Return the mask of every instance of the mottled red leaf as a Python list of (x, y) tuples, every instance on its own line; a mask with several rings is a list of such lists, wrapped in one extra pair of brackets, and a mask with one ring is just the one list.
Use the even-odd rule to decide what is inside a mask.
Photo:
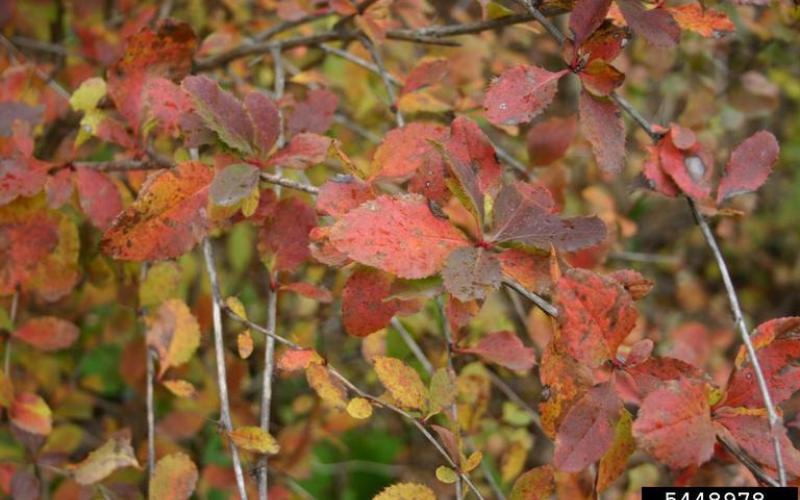
[(557, 431), (566, 414), (575, 402), (593, 386), (593, 379), (592, 370), (584, 364), (580, 363), (559, 348), (556, 342), (550, 342), (543, 352), (539, 368), (540, 379), (544, 387), (542, 391), (539, 407), (543, 431), (548, 437), (555, 438)]
[(773, 134), (766, 131), (760, 131), (751, 136), (736, 147), (732, 153), (720, 183), (717, 195), (717, 204), (739, 194), (755, 191), (765, 182), (778, 158), (779, 154), (779, 145)]
[(548, 294), (553, 284), (550, 273), (550, 260), (549, 256), (543, 252), (538, 252), (532, 253), (517, 249), (512, 248), (504, 251), (498, 255), (501, 265), (503, 274), (513, 279), (522, 285), (527, 289), (535, 292)]
[(181, 116), (192, 110), (192, 102), (189, 96), (177, 85), (168, 79), (156, 77), (148, 80), (144, 85), (142, 92), (143, 122), (149, 119), (154, 120), (159, 128), (170, 135), (176, 135), (180, 130)]
[(47, 435), (52, 431), (52, 412), (45, 400), (36, 394), (32, 393), (19, 393), (15, 398), (8, 410), (8, 415), (11, 422), (21, 429), (32, 434)]
[(491, 83), (484, 101), (484, 107), (488, 120), (495, 125), (511, 125), (528, 122), (545, 109), (556, 95), (558, 80), (569, 71), (563, 70), (556, 72), (550, 72), (538, 67), (520, 65), (507, 70)]
[(613, 272), (609, 275), (611, 277), (621, 284), (634, 300), (639, 300), (645, 297), (654, 286), (654, 282), (646, 278), (640, 273), (637, 271), (629, 269), (624, 269)]
[(617, 4), (628, 25), (639, 35), (654, 45), (668, 47), (676, 45), (680, 37), (680, 28), (667, 9), (659, 7), (647, 10), (640, 0), (618, 0)]
[(325, 132), (330, 126), (339, 101), (338, 95), (326, 89), (316, 89), (309, 91), (304, 100), (297, 102), (288, 118), (287, 123), (287, 133), (291, 136), (299, 133), (308, 132), (321, 134)]
[(593, 387), (574, 403), (559, 426), (555, 442), (553, 464), (558, 469), (569, 472), (578, 472), (600, 459), (611, 445), (614, 439), (616, 425), (623, 407), (611, 384), (607, 382)]
[(67, 348), (73, 344), (77, 339), (79, 335), (79, 329), (71, 322), (52, 316), (42, 316), (44, 317), (33, 318), (28, 320), (12, 333), (14, 337), (43, 351), (54, 351)]
[(649, 394), (660, 387), (667, 381), (683, 378), (699, 378), (703, 375), (697, 368), (681, 360), (667, 357), (651, 357), (636, 364), (632, 358), (630, 363), (626, 362), (625, 373), (629, 376), (624, 378), (623, 384), (627, 385), (632, 399), (637, 400), (643, 399)]
[(135, 202), (117, 217), (103, 236), (102, 245), (103, 251), (114, 258), (124, 260), (154, 260), (178, 257), (194, 247), (207, 233), (209, 226), (207, 210), (209, 187), (213, 179), (213, 171), (200, 162), (185, 162), (177, 165), (176, 169), (153, 174), (142, 188)]
[(487, 238), (493, 242), (500, 243), (512, 240), (539, 249), (548, 250), (553, 246), (559, 250), (572, 251), (592, 246), (603, 240), (606, 236), (605, 224), (597, 217), (584, 217), (564, 218), (548, 213), (549, 207), (544, 206), (551, 198), (539, 196), (538, 192), (523, 184), (507, 185), (501, 190), (494, 203), (494, 217), (491, 234)]
[(331, 229), (329, 237), (332, 244), (351, 259), (366, 265), (379, 268), (403, 278), (414, 279), (426, 277), (436, 273), (441, 269), (447, 256), (456, 248), (468, 245), (465, 237), (446, 220), (432, 213), (423, 197), (415, 195), (382, 196), (365, 203), (341, 217)]
[(670, 176), (667, 175), (661, 167), (661, 162), (659, 156), (659, 149), (654, 146), (647, 146), (649, 153), (648, 159), (645, 162), (643, 169), (643, 174), (649, 183), (649, 187), (657, 192), (669, 197), (675, 197), (680, 193), (680, 189), (675, 183)]
[(8, 157), (4, 158), (0, 158), (0, 206), (11, 202), (20, 196), (27, 197), (33, 196), (43, 188), (47, 180), (46, 170), (32, 167), (30, 163), (21, 158), (15, 157)]
[(677, 187), (687, 195), (697, 199), (703, 199), (709, 197), (711, 190), (711, 178), (713, 174), (713, 165), (711, 157), (698, 142), (688, 149), (680, 149), (674, 145), (670, 134), (661, 139), (657, 145), (661, 169), (672, 179)]
[(488, 334), (481, 338), (475, 346), (470, 348), (459, 348), (458, 352), (478, 355), (485, 360), (516, 371), (526, 371), (531, 369), (536, 363), (535, 350), (525, 346), (515, 333), (508, 331), (501, 331)]
[(413, 173), (427, 163), (434, 163), (438, 165), (443, 165), (440, 154), (431, 142), (443, 142), (447, 135), (447, 129), (440, 125), (430, 123), (412, 122), (401, 128), (394, 129), (388, 132), (376, 151), (372, 161), (374, 177), (384, 179), (402, 179)]
[[(468, 187), (474, 183), (479, 193), (485, 193), (498, 184), (501, 178), (502, 168), (497, 158), (494, 148), (489, 139), (481, 130), (475, 122), (463, 116), (459, 116), (451, 124), (449, 139), (445, 142), (445, 148), (449, 156), (459, 168), (456, 169), (456, 177), (460, 179), (464, 187), (469, 191)], [(474, 177), (474, 181), (465, 181), (462, 177)], [(483, 207), (479, 207), (481, 212)]]
[(599, 96), (608, 96), (624, 83), (625, 76), (622, 72), (604, 60), (600, 59), (595, 59), (586, 65), (586, 66), (579, 74), (583, 87), (594, 95)]
[(300, 198), (287, 198), (280, 201), (273, 215), (262, 227), (259, 233), (259, 252), (275, 255), (276, 261), (276, 270), (283, 271), (289, 271), (294, 269), (310, 258), (309, 240), (309, 232), (318, 224), (314, 209)]
[[(714, 422), (717, 426), (717, 432), (721, 435), (730, 438), (754, 461), (764, 467), (768, 474), (775, 476), (777, 470), (774, 444), (768, 418), (763, 412), (759, 414), (739, 408), (726, 408), (715, 411)], [(783, 424), (778, 426), (777, 433), (781, 447), (781, 454), (787, 474), (791, 477), (800, 477), (800, 453), (790, 439)]]
[(618, 347), (631, 331), (635, 325), (637, 314), (629, 294), (614, 280), (587, 270), (571, 269), (564, 273), (555, 288), (555, 300), (559, 307), (560, 340), (569, 352), (578, 360), (592, 366), (598, 366), (615, 356)]
[(605, 18), (611, 5), (611, 0), (577, 0), (574, 5), (570, 16), (569, 27), (573, 34), (575, 44), (579, 45), (591, 35), (601, 24)]
[(544, 166), (549, 165), (563, 157), (569, 148), (577, 129), (577, 121), (575, 115), (567, 117), (555, 117), (539, 123), (530, 128), (526, 136), (527, 150), (531, 165), (538, 166)]
[(312, 133), (301, 133), (292, 138), (286, 146), (273, 154), (267, 165), (298, 169), (304, 169), (322, 162), (326, 159), (333, 140), (328, 137)]
[(277, 359), (277, 366), (279, 370), (290, 372), (306, 368), (310, 363), (322, 363), (325, 361), (317, 352), (312, 349), (288, 349), (281, 354)]
[(318, 211), (323, 214), (335, 216), (340, 216), (357, 207), (363, 203), (374, 198), (375, 194), (371, 185), (353, 177), (343, 177), (337, 176), (327, 181), (320, 186), (316, 201), (316, 207)]
[[(796, 391), (800, 390), (800, 367), (797, 362), (800, 358), (800, 317), (785, 317), (766, 322), (758, 326), (752, 338), (763, 374), (767, 382), (773, 403), (777, 405), (791, 397)], [(743, 345), (736, 358), (736, 368), (729, 379), (727, 394), (723, 404), (732, 407), (764, 408), (764, 404), (752, 364)]]
[(705, 384), (698, 381), (682, 378), (676, 381), (664, 382), (660, 387), (649, 394), (643, 401), (633, 427), (633, 433), (639, 445), (651, 455), (672, 468), (680, 468), (701, 465), (711, 458), (714, 450), (715, 437)]
[(81, 208), (95, 226), (102, 230), (106, 230), (114, 219), (123, 209), (121, 195), (115, 183), (104, 173), (88, 168), (78, 167), (76, 171), (75, 181)]
[(579, 118), (582, 131), (591, 144), (597, 164), (604, 173), (613, 175), (619, 173), (623, 166), (625, 154), (625, 133), (624, 124), (619, 109), (609, 98), (596, 98), (584, 89), (580, 94), (579, 101)]
[(387, 300), (390, 295), (393, 278), (388, 274), (375, 269), (361, 267), (350, 276), (342, 292), (342, 319), (345, 330), (349, 335), (360, 337), (366, 336), (388, 326), (392, 318), (400, 308), (398, 301), (393, 299)]
[(441, 274), (446, 290), (461, 301), (478, 300), (485, 299), (488, 294), (499, 287), (502, 277), (500, 262), (495, 254), (485, 249), (477, 247), (464, 247), (456, 249), (448, 256)]
[(262, 92), (251, 92), (244, 98), (244, 107), (253, 126), (253, 145), (264, 155), (268, 154), (272, 149), (276, 142), (280, 131), (280, 117), (278, 108), (272, 99)]
[(699, 3), (688, 3), (681, 5), (667, 8), (681, 29), (693, 31), (705, 37), (717, 37), (726, 33), (735, 31), (735, 26), (725, 13), (710, 8)]
[(601, 59), (609, 62), (616, 58), (629, 41), (631, 36), (629, 28), (616, 26), (612, 21), (606, 20), (592, 34), (586, 41), (579, 46), (579, 57), (589, 62), (597, 59)]

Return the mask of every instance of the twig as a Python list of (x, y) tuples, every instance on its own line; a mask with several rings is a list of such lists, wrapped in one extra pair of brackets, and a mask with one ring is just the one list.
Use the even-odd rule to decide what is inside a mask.
[[(34, 71), (39, 78), (44, 82), (57, 94), (66, 100), (69, 100), (71, 95), (67, 90), (56, 81), (40, 69), (35, 63), (33, 66)], [(14, 44), (7, 38), (4, 35), (0, 34), (0, 44), (4, 45), (9, 55), (13, 62), (18, 62), (17, 60), (22, 55)]]
[(145, 160), (123, 159), (121, 160), (95, 161), (77, 161), (66, 164), (62, 167), (55, 167), (60, 168), (67, 167), (71, 165), (75, 167), (88, 168), (95, 170), (109, 172), (119, 171), (144, 170), (158, 170), (170, 167), (151, 159)]
[(559, 44), (563, 44), (566, 39), (565, 35), (537, 8), (534, 5), (532, 0), (522, 0), (521, 3), (529, 12), (545, 29), (552, 37), (556, 39)]
[(430, 361), (424, 353), (419, 345), (400, 321), (396, 317), (391, 320), (392, 327), (398, 332), (405, 343), (412, 352), (417, 360), (419, 361), (423, 368), (429, 375), (433, 373), (433, 367)]
[[(442, 296), (438, 296), (436, 301), (439, 313), (442, 323), (442, 331), (445, 338), (446, 346), (447, 369), (450, 375), (454, 377), (456, 374), (453, 361), (453, 337), (448, 319), (446, 315)], [(450, 404), (450, 412), (454, 427), (457, 433), (458, 442), (460, 441), (461, 435), (457, 404), (455, 400)], [(458, 477), (455, 483), (456, 495), (457, 500), (462, 500), (463, 496), (462, 485)]]
[(717, 440), (733, 455), (738, 459), (740, 463), (746, 467), (756, 478), (759, 481), (770, 486), (777, 487), (781, 485), (771, 477), (742, 450), (727, 439), (721, 436), (717, 436)]
[(674, 267), (679, 265), (681, 261), (680, 257), (673, 255), (663, 255), (639, 252), (620, 251), (620, 252), (611, 252), (608, 257), (611, 259), (660, 265)]
[[(230, 410), (226, 372), (225, 356), (221, 310), (221, 298), (218, 278), (214, 261), (212, 242), (207, 238), (203, 242), (203, 248), (206, 268), (211, 285), (213, 301), (212, 308), (215, 351), (217, 370), (217, 379), (220, 402), (220, 419), (224, 430), (230, 433), (233, 429)], [(238, 491), (241, 499), (246, 500), (247, 495), (244, 476), (240, 459), (236, 446), (233, 442), (229, 442)]]
[[(4, 373), (7, 378), (10, 376), (10, 369), (12, 346), (12, 337), (10, 331), (6, 341), (4, 356)], [(19, 291), (17, 289), (12, 296), (9, 318), (10, 326), (12, 330), (15, 328), (18, 311)]]
[(279, 34), (302, 25), (334, 15), (334, 12), (320, 12), (306, 15), (295, 20), (284, 21), (261, 32), (252, 37), (254, 41), (264, 41), (270, 39)]
[(717, 242), (707, 222), (692, 199), (687, 197), (688, 204), (697, 224), (700, 228), (707, 243), (716, 261), (726, 290), (735, 325), (745, 346), (753, 367), (768, 416), (771, 438), (772, 439), (780, 485), (786, 486), (786, 472), (781, 451), (779, 428), (782, 424), (781, 419), (775, 409), (761, 365), (747, 329), (736, 291), (729, 273), (728, 268)]
[(558, 308), (537, 294), (526, 289), (520, 284), (513, 280), (507, 278), (503, 280), (503, 284), (532, 301), (546, 313), (552, 317), (558, 317)]
[(154, 356), (149, 347), (145, 346), (146, 356), (146, 370), (147, 382), (146, 391), (147, 435), (148, 450), (147, 454), (148, 460), (148, 477), (152, 478), (155, 468), (155, 425), (154, 402), (154, 379), (155, 375), (154, 360)]
[(292, 189), (306, 192), (314, 195), (318, 194), (319, 190), (317, 187), (297, 181), (283, 177), (279, 175), (262, 172), (260, 178), (264, 181), (273, 184)]
[[(380, 74), (380, 69), (374, 64), (345, 50), (340, 49), (326, 44), (321, 44), (319, 48), (328, 53), (336, 55), (346, 60), (364, 68), (376, 74)], [(399, 78), (395, 77), (387, 72), (385, 72), (387, 80), (397, 86), (402, 86), (402, 82)]]
[(374, 44), (365, 34), (358, 38), (362, 44), (370, 53), (380, 76), (384, 84), (389, 102), (389, 106), (394, 111), (396, 122), (398, 127), (403, 127), (405, 122), (402, 114), (398, 107), (393, 85), (385, 68), (381, 54)]

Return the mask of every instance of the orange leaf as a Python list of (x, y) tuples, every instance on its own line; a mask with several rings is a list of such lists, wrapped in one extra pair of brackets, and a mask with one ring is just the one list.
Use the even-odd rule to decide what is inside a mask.
[(31, 393), (21, 393), (17, 395), (9, 408), (9, 417), (12, 423), (25, 431), (33, 434), (48, 435), (52, 429), (52, 413), (46, 402), (38, 395)]
[(184, 500), (190, 498), (195, 488), (199, 476), (197, 468), (189, 456), (183, 453), (173, 453), (158, 460), (149, 485), (149, 499), (154, 500), (162, 500), (167, 499)]
[(14, 337), (39, 349), (45, 351), (54, 351), (67, 348), (73, 344), (77, 339), (79, 335), (79, 329), (72, 323), (57, 317), (51, 316), (45, 316), (27, 320), (23, 325), (12, 333)]

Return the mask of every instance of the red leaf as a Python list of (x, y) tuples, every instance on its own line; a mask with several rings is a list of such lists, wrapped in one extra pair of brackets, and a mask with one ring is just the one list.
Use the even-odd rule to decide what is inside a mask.
[(620, 112), (616, 105), (608, 98), (597, 98), (589, 94), (586, 90), (582, 90), (579, 99), (579, 117), (582, 130), (591, 144), (597, 164), (604, 173), (613, 175), (621, 171), (625, 155), (625, 130)]
[(52, 430), (52, 412), (45, 400), (36, 394), (30, 393), (19, 393), (15, 398), (8, 410), (9, 419), (16, 426), (29, 433), (41, 435), (48, 435)]
[(30, 163), (19, 157), (8, 157), (6, 158), (0, 158), (0, 206), (10, 203), (18, 197), (31, 197), (38, 193), (44, 186), (48, 178), (45, 169), (34, 168)]
[(375, 178), (388, 179), (402, 179), (429, 163), (444, 165), (440, 154), (431, 142), (443, 142), (447, 134), (447, 129), (439, 125), (430, 123), (412, 122), (401, 128), (393, 129), (387, 133), (375, 153), (373, 160), (373, 169)]
[(522, 250), (512, 248), (504, 251), (498, 255), (504, 275), (509, 276), (529, 290), (539, 293), (545, 294), (549, 294), (553, 284), (550, 273), (550, 260), (549, 256), (543, 252), (529, 253)]
[(717, 37), (727, 32), (731, 32), (735, 31), (735, 26), (726, 14), (712, 9), (698, 3), (689, 3), (681, 5), (667, 8), (675, 20), (682, 29), (693, 31), (705, 37)]
[(446, 143), (446, 149), (451, 158), (455, 160), (460, 165), (465, 166), (470, 170), (458, 169), (461, 173), (474, 177), (474, 181), (467, 182), (467, 184), (475, 184), (478, 192), (485, 193), (498, 184), (501, 180), (502, 168), (497, 158), (495, 150), (487, 136), (483, 133), (475, 122), (463, 116), (459, 116), (451, 123), (450, 136)]
[(375, 194), (371, 185), (364, 182), (356, 178), (347, 176), (337, 176), (327, 181), (320, 187), (316, 202), (317, 211), (323, 214), (335, 216), (340, 216), (357, 207), (363, 203), (374, 198)]
[(292, 271), (311, 257), (309, 246), (310, 241), (309, 233), (317, 224), (316, 214), (312, 207), (299, 198), (287, 198), (280, 201), (273, 215), (262, 227), (259, 234), (259, 250), (263, 253), (275, 254), (276, 260), (276, 271)]
[(14, 205), (8, 205), (5, 210), (0, 210), (0, 277), (0, 295), (12, 295), (17, 286), (27, 282), (35, 271), (40, 260), (51, 252), (59, 242), (58, 222), (49, 218), (44, 214), (30, 213), (32, 214), (18, 213), (12, 211)]
[(530, 128), (526, 136), (527, 149), (531, 165), (542, 166), (551, 164), (564, 156), (574, 138), (577, 127), (577, 118), (573, 115), (565, 118), (555, 117), (539, 123)]
[(500, 263), (495, 254), (483, 248), (469, 247), (456, 248), (448, 257), (441, 273), (446, 290), (462, 302), (485, 299), (489, 292), (498, 288), (502, 278)]
[(561, 341), (568, 351), (578, 360), (594, 367), (598, 366), (614, 357), (619, 346), (635, 326), (637, 313), (627, 292), (614, 280), (586, 270), (572, 269), (565, 273), (556, 285), (555, 298), (559, 308), (559, 322), (561, 329)]
[(572, 251), (592, 246), (606, 238), (606, 228), (602, 220), (596, 217), (584, 217), (564, 218), (546, 212), (549, 208), (542, 205), (552, 200), (535, 197), (538, 193), (522, 183), (503, 187), (494, 203), (494, 216), (492, 233), (489, 237), (490, 241), (500, 243), (512, 240), (539, 249), (548, 250), (553, 246), (559, 250)]
[(577, 0), (570, 15), (569, 26), (574, 35), (574, 44), (579, 45), (591, 35), (602, 23), (606, 16), (611, 5), (611, 0)]
[(286, 146), (275, 153), (269, 160), (268, 165), (299, 169), (304, 169), (322, 162), (326, 159), (333, 140), (328, 137), (311, 133), (301, 133), (292, 138)]
[(295, 105), (287, 121), (287, 131), (290, 136), (300, 133), (307, 132), (322, 134), (329, 128), (333, 120), (333, 116), (338, 105), (339, 100), (338, 96), (329, 90), (325, 89), (316, 89), (308, 92), (305, 99)]
[(330, 303), (333, 299), (331, 292), (327, 289), (322, 287), (318, 287), (306, 282), (296, 282), (284, 285), (281, 285), (280, 289), (293, 292), (308, 298), (324, 303)]
[[(758, 326), (752, 338), (763, 374), (766, 380), (773, 403), (777, 405), (791, 397), (796, 391), (800, 390), (800, 367), (797, 362), (800, 357), (800, 317), (786, 317), (765, 322)], [(727, 394), (723, 404), (732, 407), (764, 408), (764, 404), (752, 364), (743, 345), (736, 358), (736, 368), (729, 379)]]
[(181, 85), (192, 97), (195, 111), (202, 119), (206, 126), (218, 134), (219, 138), (228, 146), (246, 155), (252, 155), (254, 132), (253, 123), (243, 105), (238, 99), (228, 92), (220, 88), (216, 82), (205, 76), (189, 76), (184, 79)]
[(397, 300), (385, 300), (390, 296), (391, 286), (393, 279), (391, 275), (374, 269), (361, 267), (352, 274), (345, 285), (342, 294), (342, 319), (345, 330), (349, 335), (364, 337), (388, 326), (392, 318), (400, 308)]
[(688, 149), (679, 149), (673, 142), (670, 134), (661, 139), (657, 145), (659, 155), (660, 167), (686, 195), (699, 199), (707, 198), (710, 194), (711, 188), (711, 179), (713, 172), (713, 165), (711, 157), (698, 142)]
[(273, 100), (265, 94), (261, 92), (251, 92), (244, 98), (244, 107), (253, 126), (253, 144), (263, 155), (267, 155), (272, 149), (279, 135), (280, 127), (280, 120), (279, 111)]
[[(714, 421), (718, 426), (718, 433), (731, 439), (750, 457), (763, 467), (769, 475), (775, 476), (777, 471), (774, 446), (768, 418), (765, 414), (754, 414), (742, 409), (735, 409), (727, 408), (720, 411), (715, 412)], [(787, 472), (790, 477), (800, 477), (800, 453), (787, 435), (785, 427), (781, 424), (777, 432), (781, 448), (781, 455)]]
[(55, 351), (67, 348), (73, 344), (77, 339), (79, 335), (79, 330), (73, 323), (53, 316), (44, 316), (27, 320), (23, 325), (13, 332), (14, 337), (35, 347), (43, 351)]
[(505, 71), (495, 80), (491, 84), (484, 101), (484, 107), (488, 120), (495, 125), (511, 125), (528, 122), (545, 109), (556, 95), (558, 80), (569, 71), (563, 70), (554, 73), (534, 66), (524, 66), (520, 65)]
[(206, 234), (209, 228), (207, 209), (209, 187), (213, 179), (213, 171), (204, 164), (197, 162), (183, 162), (173, 170), (160, 172), (152, 175), (142, 188), (136, 201), (116, 218), (104, 235), (101, 245), (104, 252), (118, 260), (154, 260), (178, 257), (196, 245)]
[(81, 208), (95, 226), (102, 230), (106, 230), (111, 224), (113, 220), (123, 209), (121, 195), (113, 181), (104, 173), (88, 168), (78, 167), (75, 179)]
[(426, 277), (436, 273), (441, 269), (447, 256), (456, 248), (468, 245), (465, 237), (446, 220), (438, 217), (432, 213), (424, 199), (420, 196), (410, 195), (392, 197), (384, 195), (363, 204), (340, 218), (330, 230), (330, 243), (353, 260), (366, 265), (379, 268), (403, 278), (414, 279)]
[(779, 154), (779, 145), (773, 134), (766, 131), (761, 131), (756, 133), (737, 146), (732, 153), (718, 188), (717, 199), (718, 204), (731, 197), (744, 193), (755, 191), (765, 182), (778, 158)]
[(515, 371), (529, 371), (536, 363), (535, 351), (531, 348), (525, 346), (521, 341), (517, 335), (509, 331), (501, 331), (488, 334), (481, 338), (475, 347), (469, 348), (458, 348), (458, 352), (475, 354), (488, 361)]
[(592, 371), (587, 365), (580, 363), (561, 349), (556, 342), (551, 341), (544, 350), (540, 363), (539, 370), (541, 381), (544, 385), (539, 406), (543, 431), (549, 437), (554, 439), (558, 429), (566, 414), (573, 404), (592, 387), (594, 378)]
[(447, 73), (448, 69), (448, 61), (444, 58), (438, 58), (430, 60), (423, 61), (412, 69), (409, 73), (400, 92), (401, 96), (432, 85), (442, 80)]
[(651, 357), (634, 365), (633, 360), (626, 362), (625, 372), (628, 376), (624, 383), (629, 385), (631, 399), (638, 400), (643, 399), (652, 392), (662, 386), (664, 382), (681, 378), (701, 378), (702, 374), (697, 368), (681, 360), (667, 357)]
[(323, 363), (324, 360), (321, 357), (314, 349), (288, 349), (279, 356), (277, 362), (277, 366), (279, 370), (290, 372), (306, 368), (310, 363)]
[(631, 296), (632, 300), (639, 300), (645, 297), (654, 286), (654, 282), (645, 278), (642, 274), (637, 271), (629, 269), (614, 271), (610, 276), (622, 285)]
[(643, 401), (633, 427), (633, 433), (640, 446), (651, 455), (672, 468), (680, 468), (701, 465), (710, 459), (714, 451), (715, 433), (711, 418), (705, 383), (684, 378), (674, 381), (666, 382), (647, 396)]
[(623, 408), (622, 403), (615, 393), (609, 382), (593, 387), (574, 403), (559, 426), (555, 442), (553, 464), (558, 469), (569, 472), (579, 472), (601, 458), (611, 445), (614, 439), (615, 427)]
[(607, 62), (601, 59), (595, 59), (589, 63), (579, 74), (583, 87), (594, 95), (599, 96), (608, 96), (621, 86), (626, 76), (616, 68)]
[(680, 28), (669, 12), (663, 8), (657, 7), (649, 10), (645, 9), (640, 0), (618, 0), (617, 4), (628, 25), (638, 34), (654, 45), (658, 46), (671, 47), (676, 45), (680, 37)]
[(648, 145), (649, 156), (644, 165), (643, 172), (644, 176), (649, 183), (650, 188), (663, 195), (670, 197), (675, 197), (680, 193), (680, 189), (675, 183), (670, 176), (667, 175), (661, 167), (661, 162), (659, 156), (659, 150), (657, 147)]
[[(609, 62), (616, 58), (629, 41), (631, 36), (629, 28), (616, 26), (613, 22), (607, 20), (597, 29), (592, 34), (586, 41), (579, 46), (579, 60), (586, 60), (587, 63), (596, 59), (600, 59)], [(571, 48), (567, 48), (565, 43), (565, 50), (569, 56), (565, 59), (569, 62), (573, 52)]]
[(153, 118), (161, 129), (169, 134), (177, 134), (180, 130), (181, 116), (192, 110), (192, 103), (190, 97), (178, 86), (168, 79), (155, 77), (148, 80), (143, 86), (142, 103), (144, 116), (143, 123), (149, 118)]

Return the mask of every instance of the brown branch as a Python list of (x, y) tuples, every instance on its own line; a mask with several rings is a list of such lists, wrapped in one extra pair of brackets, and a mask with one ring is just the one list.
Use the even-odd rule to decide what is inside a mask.
[(362, 44), (370, 53), (375, 64), (376, 69), (382, 80), (388, 97), (390, 108), (394, 111), (396, 122), (398, 127), (403, 127), (405, 122), (402, 113), (397, 107), (397, 101), (392, 82), (385, 68), (380, 52), (373, 42), (365, 35), (358, 38)]
[(781, 485), (771, 477), (740, 448), (729, 440), (721, 436), (717, 436), (717, 440), (726, 448), (726, 450), (736, 457), (738, 461), (748, 469), (755, 477), (758, 481), (769, 486), (777, 487)]

